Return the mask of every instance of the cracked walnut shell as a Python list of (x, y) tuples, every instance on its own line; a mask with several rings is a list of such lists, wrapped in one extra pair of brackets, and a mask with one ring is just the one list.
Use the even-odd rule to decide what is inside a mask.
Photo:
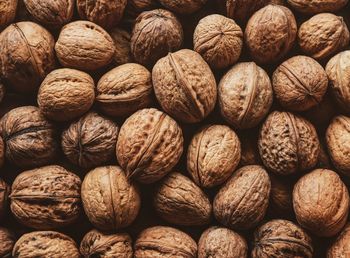
[(0, 227), (0, 257), (13, 257), (11, 256), (13, 248), (16, 240), (14, 233), (9, 230), (3, 227)]
[(288, 3), (291, 7), (299, 12), (306, 14), (312, 14), (326, 12), (334, 12), (339, 10), (345, 6), (348, 2), (348, 0), (296, 0), (287, 0)]
[(177, 1), (171, 0), (159, 0), (160, 3), (166, 8), (177, 13), (182, 14), (191, 14), (197, 11), (203, 7), (207, 1), (208, 0), (175, 0)]
[[(10, 187), (5, 181), (0, 178), (0, 220), (5, 217), (6, 213), (7, 215), (8, 205), (8, 199), (10, 192)], [(1, 240), (0, 242), (1, 244)], [(1, 247), (0, 249), (1, 251)]]
[(2, 28), (10, 23), (15, 19), (18, 2), (18, 0), (3, 0), (1, 1), (0, 2), (0, 30), (2, 30)]
[(333, 243), (332, 243), (327, 252), (327, 258), (345, 258), (349, 257), (350, 251), (350, 226), (348, 223), (347, 225)]

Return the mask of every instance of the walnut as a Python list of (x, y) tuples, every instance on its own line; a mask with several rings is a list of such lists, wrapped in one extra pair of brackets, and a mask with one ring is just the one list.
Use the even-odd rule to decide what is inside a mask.
[(170, 53), (165, 57), (160, 59), (153, 68), (152, 73), (152, 77), (155, 94), (160, 104), (164, 110), (176, 119), (186, 123), (194, 123), (203, 120), (214, 109), (217, 97), (217, 90), (215, 78), (207, 63), (202, 58), (198, 53), (188, 49), (184, 49), (174, 53)]
[(121, 65), (113, 69), (102, 76), (97, 85), (96, 101), (99, 107), (105, 114), (113, 117), (128, 116), (140, 109), (146, 108), (152, 104), (153, 92), (151, 73), (146, 68), (141, 65), (133, 63), (126, 63), (128, 64)]
[(133, 62), (132, 61), (132, 57), (130, 45), (131, 37), (130, 33), (128, 31), (120, 29), (121, 28), (114, 28), (109, 32), (114, 42), (115, 47), (114, 62), (116, 65), (120, 65)]
[(26, 168), (29, 167), (37, 167), (51, 163), (56, 157), (58, 149), (58, 145), (55, 138), (56, 136), (56, 130), (53, 124), (45, 119), (45, 118), (38, 108), (33, 106), (24, 106), (22, 107), (14, 108), (2, 117), (0, 125), (2, 137), (6, 146), (6, 159), (10, 162), (20, 167)]
[(278, 61), (283, 58), (292, 47), (296, 38), (297, 30), (297, 25), (293, 14), (287, 7), (276, 5), (268, 5), (255, 13), (249, 20), (245, 30), (245, 40), (249, 51), (253, 59), (260, 63), (273, 63)]
[(75, 21), (64, 26), (61, 31), (55, 46), (57, 56), (61, 64), (65, 67), (73, 68), (81, 70), (95, 70), (109, 64), (113, 59), (115, 52), (114, 42), (110, 35), (101, 27), (89, 21)]
[(350, 226), (348, 223), (347, 225), (343, 230), (341, 233), (329, 248), (327, 254), (327, 258), (347, 258), (347, 257), (350, 253)]
[(325, 237), (330, 237), (336, 235), (345, 225), (348, 217), (349, 209), (349, 194), (347, 188), (338, 175), (338, 174), (330, 170), (324, 169), (316, 169), (299, 179), (299, 180), (294, 187), (293, 194), (293, 205), (297, 220), (300, 225), (318, 236)]
[(266, 223), (260, 227), (255, 231), (254, 238), (254, 246), (252, 252), (252, 258), (270, 257), (293, 258), (297, 257), (312, 258), (313, 254), (312, 240), (311, 239), (304, 230), (295, 224), (287, 220), (277, 219), (279, 220), (272, 220)]
[[(10, 187), (5, 181), (0, 178), (0, 219), (2, 219), (7, 214), (8, 206), (8, 199), (10, 192)], [(0, 247), (0, 254), (2, 249)], [(0, 242), (1, 244), (1, 240)]]
[(90, 112), (77, 121), (71, 124), (68, 129), (63, 132), (61, 143), (63, 151), (67, 158), (74, 164), (84, 168), (89, 168), (101, 165), (111, 160), (115, 153), (115, 145), (116, 145), (119, 128), (114, 122), (101, 116), (94, 112)]
[(7, 83), (17, 91), (23, 93), (35, 93), (41, 82), (50, 71), (54, 69), (55, 65), (54, 40), (53, 36), (45, 29), (39, 25), (32, 22), (24, 22), (14, 23), (7, 27), (0, 35), (0, 65), (2, 77)]
[(268, 174), (261, 166), (252, 165), (243, 167), (236, 171), (226, 184), (221, 188), (215, 197), (213, 205), (214, 214), (217, 220), (224, 225), (230, 228), (238, 230), (246, 230), (255, 227), (264, 217), (268, 206), (271, 184)]
[(286, 179), (277, 177), (274, 175), (270, 175), (271, 183), (271, 188), (269, 208), (270, 214), (274, 217), (292, 217), (294, 213), (292, 199), (293, 183), (295, 183), (288, 178)]
[(265, 166), (271, 171), (278, 174), (283, 175), (293, 174), (298, 172), (307, 170), (313, 168), (316, 164), (318, 159), (320, 146), (316, 131), (313, 125), (305, 119), (297, 115), (287, 112), (279, 112), (275, 111), (270, 114), (264, 123), (260, 132), (258, 144), (260, 156)]
[(349, 45), (350, 38), (349, 31), (343, 17), (328, 13), (322, 13), (312, 17), (301, 25), (298, 32), (298, 40), (301, 50), (308, 55), (316, 59), (323, 59), (331, 56), (345, 48)]
[(245, 63), (240, 63), (231, 68), (222, 78), (218, 87), (218, 97), (221, 114), (226, 121), (236, 128), (243, 129), (251, 128), (257, 126), (267, 114), (272, 104), (273, 98), (273, 93), (271, 83), (269, 77), (265, 71), (253, 62), (243, 62)]
[(334, 12), (339, 10), (345, 6), (348, 2), (348, 0), (311, 0), (313, 1), (307, 0), (287, 0), (288, 3), (291, 7), (299, 12), (306, 14), (312, 14), (326, 12)]
[(144, 65), (153, 66), (157, 61), (157, 60), (171, 52), (178, 50), (182, 46), (183, 40), (183, 32), (181, 24), (175, 16), (171, 12), (161, 9), (156, 9), (151, 11), (146, 11), (140, 14), (137, 18), (132, 32), (131, 43), (131, 51), (135, 60)]
[(106, 166), (102, 167), (99, 167), (89, 172), (85, 177), (82, 186), (81, 195), (85, 212), (89, 220), (96, 228), (107, 231), (118, 230), (127, 227), (135, 220), (140, 208), (140, 197), (137, 189), (135, 185), (129, 182), (121, 168), (116, 166)]
[(0, 79), (0, 104), (1, 104), (4, 98), (6, 91), (6, 89), (4, 84)]
[(11, 1), (5, 0), (1, 0), (0, 3), (0, 31), (7, 25), (9, 24), (15, 19), (18, 2), (18, 0), (9, 0)]
[(203, 7), (207, 1), (208, 0), (176, 0), (178, 1), (170, 0), (159, 0), (160, 3), (166, 8), (174, 12), (181, 14), (191, 14), (197, 11)]
[(211, 125), (203, 128), (193, 137), (189, 146), (187, 154), (187, 167), (188, 171), (195, 183), (201, 187), (210, 188), (222, 184), (232, 175), (239, 163), (241, 155), (241, 149), (240, 142), (235, 132), (227, 126), (221, 125)]
[(152, 108), (138, 111), (128, 118), (122, 126), (119, 135), (117, 143), (116, 152), (118, 161), (125, 171), (128, 178), (133, 177), (141, 183), (152, 183), (159, 180), (172, 170), (179, 160), (183, 151), (183, 139), (182, 130), (176, 122), (171, 117), (156, 109)]
[(44, 230), (58, 228), (72, 224), (78, 218), (80, 211), (80, 192), (81, 182), (80, 178), (76, 175), (59, 166), (51, 165), (23, 172), (16, 178), (12, 185), (12, 189), (10, 197), (11, 203), (11, 210), (14, 216), (24, 225), (32, 228)]
[(45, 79), (40, 86), (37, 101), (40, 109), (43, 114), (50, 119), (57, 121), (68, 121), (79, 117), (89, 110), (93, 104), (95, 97), (94, 80), (86, 73), (72, 69), (63, 68), (52, 71)]
[[(303, 113), (304, 117), (306, 118), (311, 122), (317, 127), (323, 127), (329, 125), (329, 124), (334, 116), (336, 116), (337, 108), (335, 104), (333, 103), (333, 99), (330, 95), (328, 91), (324, 96), (321, 102), (320, 102), (316, 105), (310, 109)], [(329, 74), (328, 77), (331, 80)], [(330, 84), (331, 86), (331, 81), (330, 82), (329, 80)]]
[(0, 227), (0, 256), (3, 257), (11, 257), (13, 247), (15, 243), (16, 239), (14, 234), (9, 230), (3, 227)]
[(103, 258), (113, 257), (124, 258), (132, 258), (133, 256), (132, 242), (131, 238), (128, 234), (124, 233), (110, 234), (105, 234), (96, 230), (92, 230), (86, 234), (81, 242), (80, 247), (80, 251), (83, 256), (87, 258), (96, 256)]
[(145, 11), (153, 10), (154, 9), (159, 8), (159, 5), (158, 0), (128, 0), (127, 3), (126, 10), (125, 8), (125, 13), (124, 17), (127, 16), (127, 17), (132, 19), (132, 23), (136, 17), (141, 13)]
[(24, 234), (16, 243), (13, 249), (12, 256), (15, 258), (44, 257), (57, 258), (67, 257), (74, 258), (79, 258), (80, 256), (79, 251), (76, 244), (73, 239), (61, 233), (53, 231), (36, 231), (30, 233)]
[(169, 227), (157, 226), (146, 229), (140, 233), (134, 247), (135, 252), (134, 255), (135, 258), (153, 257), (161, 258), (163, 257), (182, 258), (197, 258), (197, 244), (190, 236), (183, 232), (177, 229)]
[[(0, 136), (0, 168), (4, 165), (5, 159), (5, 144), (1, 136), (1, 133)], [(1, 125), (1, 122), (0, 124)], [(0, 127), (1, 129), (1, 126)]]
[(260, 158), (258, 147), (258, 137), (256, 132), (255, 131), (247, 131), (248, 130), (245, 131), (239, 135), (239, 137), (241, 144), (241, 158), (240, 162), (239, 167), (241, 167), (249, 165), (262, 165), (262, 162)]

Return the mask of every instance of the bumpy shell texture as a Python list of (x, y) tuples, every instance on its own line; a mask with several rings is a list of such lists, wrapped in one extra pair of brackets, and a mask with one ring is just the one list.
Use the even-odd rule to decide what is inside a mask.
[[(0, 177), (0, 219), (1, 219), (6, 215), (8, 208), (8, 197), (10, 193), (10, 188), (8, 184), (3, 180)], [(1, 240), (0, 242), (1, 244)], [(1, 247), (0, 249), (1, 251)]]
[(308, 14), (312, 14), (326, 12), (333, 12), (338, 10), (344, 7), (348, 2), (348, 0), (295, 0), (287, 0), (288, 4), (294, 8), (296, 10), (302, 13)]
[(327, 254), (327, 258), (345, 258), (349, 257), (350, 253), (350, 225), (348, 224), (337, 238), (332, 244), (329, 248)]
[(0, 29), (1, 29), (5, 26), (13, 21), (16, 15), (16, 11), (18, 3), (18, 0), (13, 0), (9, 1), (7, 0), (3, 0), (1, 1), (0, 2)]
[(131, 47), (130, 46), (131, 36), (129, 32), (116, 27), (112, 29), (109, 33), (113, 40), (115, 45), (114, 63), (117, 65), (123, 65), (121, 64), (131, 63), (132, 61)]
[(207, 1), (208, 0), (159, 0), (160, 3), (166, 8), (172, 11), (182, 14), (189, 14), (193, 13), (197, 11), (204, 6)]
[(13, 233), (8, 230), (8, 229), (1, 227), (0, 228), (0, 256), (3, 257), (11, 257), (13, 247), (15, 243), (16, 239)]

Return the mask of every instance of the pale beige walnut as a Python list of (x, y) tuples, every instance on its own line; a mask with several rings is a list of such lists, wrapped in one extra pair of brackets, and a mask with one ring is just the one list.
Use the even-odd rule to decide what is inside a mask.
[(326, 72), (320, 64), (310, 57), (298, 55), (291, 58), (282, 63), (275, 71), (273, 74), (273, 87), (275, 95), (281, 106), (288, 110), (297, 111), (305, 111), (315, 106), (321, 102), (327, 90), (328, 84), (328, 80)]
[(297, 32), (297, 25), (293, 14), (287, 7), (276, 5), (268, 5), (255, 13), (249, 20), (245, 30), (245, 41), (252, 58), (259, 63), (267, 64), (276, 62), (283, 58), (291, 49), (293, 47)]
[(322, 13), (312, 17), (301, 25), (298, 32), (298, 40), (301, 50), (306, 54), (316, 59), (323, 59), (329, 57), (346, 48), (349, 44), (350, 38), (349, 31), (343, 17), (328, 13)]
[(132, 258), (133, 256), (132, 241), (130, 236), (125, 233), (105, 234), (96, 230), (91, 230), (85, 235), (80, 244), (80, 251), (84, 258), (89, 258), (91, 257), (110, 258), (114, 257), (119, 258)]
[(129, 32), (125, 30), (116, 27), (109, 31), (109, 33), (112, 38), (114, 42), (115, 47), (114, 62), (116, 65), (120, 65), (133, 62), (132, 61), (131, 46), (130, 47), (131, 36)]
[(252, 165), (250, 166), (245, 166), (234, 172), (233, 176), (229, 180), (219, 191), (215, 197), (213, 205), (214, 214), (217, 220), (224, 225), (230, 228), (238, 230), (246, 230), (255, 227), (264, 217), (268, 206), (271, 186), (271, 182), (267, 173), (262, 166)]
[(86, 73), (77, 70), (65, 68), (61, 68), (53, 71), (47, 76), (40, 86), (37, 99), (38, 104), (41, 111), (47, 118), (57, 121), (68, 121), (80, 117), (90, 109), (94, 102), (95, 96), (95, 89), (94, 82), (90, 75)]
[(16, 243), (13, 249), (12, 254), (13, 258), (24, 258), (41, 257), (60, 258), (64, 257), (75, 258), (79, 258), (80, 256), (79, 251), (76, 244), (73, 239), (61, 233), (53, 231), (36, 231), (22, 235), (20, 239)]
[(56, 54), (62, 66), (82, 70), (96, 70), (109, 64), (113, 59), (115, 52), (115, 47), (114, 42), (110, 35), (101, 27), (89, 21), (75, 21), (64, 26), (61, 31), (55, 46)]
[(159, 0), (160, 3), (166, 8), (177, 13), (182, 14), (189, 14), (193, 13), (197, 11), (203, 7), (207, 1), (208, 0)]
[(350, 226), (348, 223), (347, 226), (343, 229), (341, 233), (331, 245), (328, 250), (327, 253), (327, 258), (348, 258), (350, 255)]
[(153, 68), (152, 73), (152, 78), (155, 94), (160, 104), (165, 111), (176, 119), (186, 123), (195, 123), (204, 119), (214, 109), (217, 97), (217, 88), (215, 78), (208, 65), (198, 53), (188, 49), (184, 49), (174, 53), (170, 53), (165, 57), (160, 59)]
[[(8, 199), (11, 189), (9, 185), (2, 179), (0, 177), (0, 220), (6, 216), (8, 211)], [(1, 240), (0, 242), (1, 244)], [(0, 249), (1, 250), (1, 247)], [(1, 251), (0, 252), (1, 254)]]
[(334, 12), (339, 10), (345, 6), (348, 2), (348, 0), (287, 0), (288, 4), (294, 9), (299, 12), (306, 14), (313, 14), (325, 12)]
[(181, 127), (171, 117), (156, 109), (152, 108), (138, 111), (129, 117), (122, 126), (119, 135), (117, 143), (116, 153), (119, 164), (123, 167), (128, 178), (133, 178), (142, 183), (152, 183), (159, 180), (171, 171), (174, 166), (178, 163), (183, 151), (183, 136)]
[(241, 147), (240, 142), (235, 132), (227, 126), (221, 125), (208, 125), (194, 135), (188, 148), (187, 157), (187, 168), (190, 175), (196, 184), (200, 186), (200, 187), (209, 188), (222, 184), (231, 176), (238, 165), (241, 157)]
[(35, 93), (42, 81), (49, 72), (54, 69), (55, 65), (54, 41), (53, 37), (46, 29), (35, 23), (27, 21), (23, 22), (14, 23), (7, 27), (0, 35), (0, 65), (2, 78), (8, 83), (8, 86), (21, 93)]
[(279, 220), (272, 220), (266, 223), (260, 227), (255, 231), (254, 238), (254, 244), (252, 252), (252, 258), (268, 258), (272, 257), (277, 258), (297, 258), (295, 257), (312, 258), (313, 256), (313, 251), (312, 240), (304, 230), (297, 225), (292, 222), (285, 220), (277, 219)]
[(280, 175), (285, 175), (292, 174), (313, 168), (317, 163), (320, 147), (318, 137), (315, 128), (310, 122), (303, 118), (292, 113), (275, 111), (270, 114), (264, 123), (261, 129), (258, 144), (260, 156), (265, 166), (271, 171)]
[(236, 128), (241, 129), (256, 127), (267, 114), (272, 104), (273, 98), (273, 93), (271, 83), (268, 74), (260, 67), (253, 62), (244, 62), (236, 65), (229, 70), (221, 79), (218, 88), (218, 95), (220, 110), (221, 114), (226, 121)]
[(340, 178), (338, 174), (330, 170), (324, 169), (316, 169), (299, 179), (299, 181), (295, 184), (293, 192), (293, 205), (297, 220), (299, 224), (317, 236), (326, 237), (330, 237), (335, 235), (341, 231), (347, 221), (349, 210), (349, 194), (347, 188)]
[(226, 228), (218, 227), (211, 227), (203, 232), (199, 240), (198, 247), (198, 258), (206, 258), (210, 257), (221, 258), (228, 258), (226, 257), (235, 258), (248, 258), (248, 247), (246, 242), (244, 238), (235, 232)]
[(13, 247), (15, 243), (16, 239), (15, 235), (11, 231), (6, 228), (2, 227), (0, 227), (0, 256), (3, 257), (11, 257)]
[(122, 117), (129, 116), (138, 110), (151, 106), (153, 98), (153, 91), (151, 74), (144, 66), (134, 63), (126, 63), (128, 64), (121, 65), (113, 69), (102, 76), (97, 85), (96, 94), (96, 101), (101, 111), (107, 115), (114, 117)]
[(126, 176), (121, 168), (117, 166), (105, 166), (103, 167), (99, 167), (91, 171), (86, 175), (82, 184), (81, 196), (85, 213), (92, 224), (97, 228), (101, 230), (108, 231), (118, 230), (129, 226), (135, 219), (138, 214), (140, 207), (140, 198), (139, 193), (135, 185), (126, 178)]
[(292, 196), (294, 181), (288, 178), (286, 179), (278, 177), (274, 175), (270, 175), (271, 183), (271, 188), (269, 208), (269, 212), (272, 216), (277, 217), (285, 217), (289, 218), (293, 216), (294, 212), (293, 209)]
[(12, 22), (15, 19), (18, 2), (18, 0), (0, 0), (0, 30), (5, 26)]
[(197, 258), (197, 244), (190, 236), (183, 232), (177, 229), (169, 227), (157, 226), (146, 229), (140, 233), (136, 242), (134, 246), (134, 258), (143, 258), (147, 257), (158, 258), (164, 258), (168, 257), (177, 258)]

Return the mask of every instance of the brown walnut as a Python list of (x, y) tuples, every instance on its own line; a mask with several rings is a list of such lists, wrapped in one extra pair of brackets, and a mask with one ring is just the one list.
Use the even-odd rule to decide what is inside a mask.
[(5, 228), (1, 227), (0, 228), (0, 256), (3, 257), (12, 257), (11, 254), (12, 254), (12, 250), (16, 240), (15, 235), (9, 230)]
[(240, 133), (239, 137), (241, 144), (241, 158), (240, 162), (239, 167), (241, 167), (249, 165), (262, 165), (262, 162), (260, 158), (258, 147), (258, 136), (256, 131), (246, 130), (242, 133)]
[[(335, 117), (337, 113), (337, 107), (333, 101), (331, 94), (330, 95), (328, 90), (327, 92), (322, 99), (322, 101), (310, 109), (303, 113), (304, 116), (317, 127), (323, 127), (329, 125), (333, 117)], [(332, 85), (331, 79), (329, 75), (328, 76), (329, 80), (329, 84)]]
[[(0, 178), (0, 220), (7, 214), (8, 206), (8, 199), (10, 192), (10, 187), (5, 181)], [(1, 244), (1, 240), (0, 242)], [(0, 249), (1, 250), (1, 247)], [(0, 252), (1, 254), (1, 251)]]
[(114, 42), (115, 47), (114, 62), (116, 65), (120, 65), (133, 62), (132, 61), (132, 57), (130, 44), (131, 38), (131, 36), (129, 32), (116, 27), (109, 31), (110, 35), (112, 38)]
[(287, 0), (288, 3), (291, 7), (299, 12), (306, 14), (313, 14), (325, 12), (334, 12), (341, 9), (342, 8), (348, 3), (348, 0), (296, 0)]
[[(1, 133), (0, 136), (0, 168), (4, 165), (5, 161), (5, 144), (1, 136)], [(0, 125), (0, 129), (1, 131), (1, 127)]]
[(6, 93), (6, 88), (3, 82), (0, 80), (0, 105), (3, 101), (4, 97)]
[(4, 29), (2, 28), (9, 24), (15, 19), (18, 2), (18, 0), (9, 0), (11, 1), (5, 0), (1, 0), (0, 3), (0, 30)]
[(337, 238), (331, 245), (328, 250), (327, 254), (327, 258), (346, 258), (349, 256), (350, 252), (350, 226), (348, 223), (347, 225), (343, 230), (339, 236)]
[(293, 186), (294, 181), (291, 181), (289, 178), (287, 179), (277, 177), (274, 175), (270, 175), (271, 183), (270, 201), (269, 206), (269, 213), (274, 217), (285, 217), (289, 218), (293, 216), (294, 213), (293, 208), (292, 198)]
[(203, 7), (207, 1), (208, 0), (175, 0), (177, 1), (171, 0), (159, 0), (160, 3), (166, 8), (177, 13), (182, 14), (189, 14), (193, 13), (197, 11)]

